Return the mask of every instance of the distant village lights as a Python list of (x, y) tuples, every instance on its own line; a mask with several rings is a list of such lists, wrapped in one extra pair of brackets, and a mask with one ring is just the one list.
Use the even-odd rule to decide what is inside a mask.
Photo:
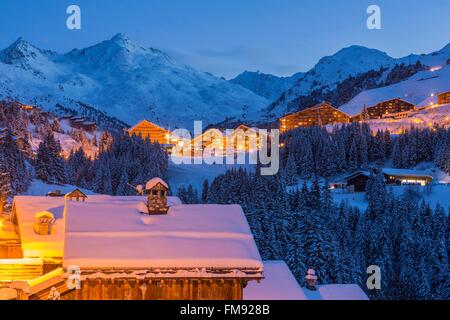
[(268, 167), (261, 167), (261, 175), (275, 175), (279, 169), (279, 130), (275, 129), (270, 131), (270, 133), (266, 130), (241, 126), (235, 129), (227, 129), (225, 135), (217, 129), (210, 129), (204, 132), (203, 131), (202, 121), (194, 121), (194, 138), (192, 139), (189, 131), (185, 129), (175, 129), (171, 135), (179, 137), (180, 141), (172, 147), (171, 154), (172, 161), (176, 164), (225, 164), (246, 164), (248, 159), (249, 164), (260, 164)]
[(242, 124), (234, 129), (228, 129), (224, 132), (218, 129), (213, 128), (203, 131), (202, 121), (194, 121), (194, 136), (192, 137), (190, 131), (182, 128), (170, 131), (155, 124), (147, 120), (142, 120), (138, 124), (127, 130), (130, 136), (138, 136), (144, 139), (149, 139), (154, 143), (158, 143), (163, 146), (167, 153), (171, 155), (172, 162), (176, 164), (205, 164), (209, 165), (218, 164), (258, 164), (262, 165), (260, 171), (261, 175), (276, 175), (279, 169), (279, 129), (274, 129), (270, 130), (255, 128), (251, 128)]

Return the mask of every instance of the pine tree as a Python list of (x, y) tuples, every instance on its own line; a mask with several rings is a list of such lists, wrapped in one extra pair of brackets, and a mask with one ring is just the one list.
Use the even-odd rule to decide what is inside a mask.
[(297, 170), (295, 161), (294, 157), (292, 153), (289, 153), (285, 167), (284, 173), (286, 181), (287, 186), (292, 186), (296, 184), (297, 182)]
[(9, 208), (9, 199), (12, 193), (11, 189), (10, 178), (10, 177), (6, 163), (6, 160), (2, 152), (0, 150), (0, 214), (5, 209)]
[(202, 195), (201, 200), (204, 204), (208, 203), (209, 187), (209, 183), (207, 179), (206, 178), (203, 182), (202, 189)]
[(352, 172), (353, 171), (357, 170), (359, 166), (358, 161), (358, 152), (357, 145), (355, 140), (354, 139), (351, 145), (348, 162), (348, 170)]

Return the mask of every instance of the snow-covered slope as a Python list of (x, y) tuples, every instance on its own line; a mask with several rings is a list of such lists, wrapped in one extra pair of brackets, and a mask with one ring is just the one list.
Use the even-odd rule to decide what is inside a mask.
[(348, 103), (340, 107), (341, 110), (352, 115), (358, 114), (363, 110), (364, 106), (372, 106), (380, 102), (395, 98), (401, 98), (418, 105), (424, 105), (434, 101), (434, 97), (439, 93), (447, 91), (450, 91), (450, 64), (437, 71), (423, 71), (418, 73), (405, 81), (389, 86), (365, 91), (359, 94)]
[[(334, 55), (325, 57), (320, 60), (315, 67), (300, 77), (293, 86), (283, 93), (268, 109), (269, 114), (280, 116), (288, 112), (296, 111), (305, 106), (299, 105), (299, 97), (320, 97), (320, 93), (332, 92), (338, 85), (349, 78), (364, 74), (370, 71), (378, 71), (383, 68), (382, 73), (372, 80), (372, 87), (385, 85), (386, 78), (395, 67), (403, 64), (406, 66), (414, 65), (419, 62), (428, 69), (432, 69), (436, 72), (441, 68), (445, 67), (450, 61), (450, 45), (448, 45), (441, 50), (429, 54), (417, 55), (411, 55), (397, 59), (391, 57), (385, 53), (378, 50), (359, 46), (352, 46), (341, 50)], [(416, 75), (416, 79), (428, 77), (426, 72), (420, 75)], [(381, 95), (381, 101), (388, 99)]]
[(375, 49), (371, 49), (360, 46), (352, 46), (343, 49), (331, 56), (327, 56), (323, 58), (316, 64), (314, 68), (302, 75), (295, 83), (295, 84), (282, 94), (281, 97), (270, 106), (269, 111), (274, 114), (279, 115), (292, 111), (288, 104), (300, 96), (306, 96), (317, 90), (328, 91), (334, 89), (338, 83), (350, 77), (372, 70), (377, 70), (384, 66), (393, 66), (396, 61), (385, 53)]
[(203, 120), (205, 124), (219, 122), (228, 117), (245, 120), (258, 118), (261, 110), (268, 104), (267, 100), (240, 86), (218, 78), (208, 73), (200, 72), (190, 67), (177, 62), (166, 54), (158, 50), (144, 47), (119, 34), (108, 40), (88, 48), (72, 51), (62, 56), (50, 51), (42, 50), (20, 39), (0, 53), (0, 98), (11, 97), (21, 102), (40, 105), (52, 111), (57, 103), (70, 107), (77, 107), (72, 105), (75, 100), (95, 107), (130, 124), (142, 119), (147, 118), (166, 126), (174, 127), (179, 126), (191, 128), (194, 120)]
[(259, 72), (244, 71), (244, 72), (240, 74), (234, 78), (229, 81), (240, 85), (250, 90), (256, 94), (266, 98), (271, 102), (279, 98), (281, 94), (290, 88), (299, 78), (303, 76), (303, 73), (297, 73), (292, 76), (288, 77), (280, 77), (270, 74), (266, 74)]

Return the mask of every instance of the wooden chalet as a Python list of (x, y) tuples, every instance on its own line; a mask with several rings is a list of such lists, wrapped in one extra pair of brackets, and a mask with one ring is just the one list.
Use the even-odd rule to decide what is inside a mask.
[(162, 145), (171, 144), (172, 136), (171, 132), (147, 120), (143, 120), (128, 130), (128, 134), (139, 136), (144, 139), (149, 138), (152, 142), (156, 142)]
[[(418, 185), (425, 186), (431, 183), (433, 179), (429, 173), (425, 171), (402, 169), (383, 168), (382, 170), (385, 180), (386, 185), (394, 186), (397, 185)], [(371, 173), (367, 171), (358, 171), (350, 175), (345, 178), (347, 184), (347, 188), (352, 192), (366, 192), (366, 185)]]
[(226, 148), (232, 148), (237, 151), (251, 151), (259, 149), (262, 143), (262, 139), (267, 139), (267, 134), (263, 134), (256, 128), (252, 128), (243, 124), (242, 124), (237, 127), (229, 134), (226, 135)]
[(206, 148), (213, 148), (217, 150), (224, 150), (226, 147), (226, 140), (224, 134), (218, 129), (212, 128), (207, 130), (201, 134), (193, 138), (189, 143), (192, 148), (194, 154), (203, 150)]
[(64, 115), (60, 117), (60, 120), (64, 120), (68, 121), (71, 127), (93, 133), (97, 128), (97, 126), (95, 122), (89, 120), (82, 116), (72, 115)]
[(446, 91), (448, 92), (445, 92), (438, 94), (438, 104), (441, 105), (446, 104), (450, 104), (450, 91)]
[(362, 114), (363, 118), (372, 119), (382, 119), (382, 118), (392, 114), (394, 115), (397, 114), (401, 115), (407, 112), (416, 110), (415, 105), (404, 100), (399, 98), (388, 100), (387, 101), (381, 102), (373, 106), (365, 108)]
[[(185, 205), (176, 197), (167, 196), (168, 186), (163, 180), (156, 178), (146, 182), (144, 195), (124, 196), (90, 195), (90, 202), (68, 201), (62, 197), (18, 196), (14, 199), (12, 221), (15, 227), (22, 255), (16, 259), (0, 263), (0, 287), (3, 281), (14, 281), (12, 288), (17, 290), (17, 299), (106, 300), (118, 299), (133, 300), (185, 299), (190, 300), (204, 299), (241, 300), (246, 283), (263, 279), (263, 264), (242, 209), (237, 205)], [(151, 215), (144, 214), (148, 203), (155, 203), (163, 197), (168, 212)], [(75, 282), (68, 281), (73, 275), (72, 266), (78, 266), (78, 286), (70, 287)]]
[(350, 123), (350, 116), (336, 108), (329, 103), (325, 102), (317, 105), (300, 111), (296, 113), (286, 115), (279, 120), (280, 132), (286, 132), (295, 129), (299, 127), (304, 127), (319, 126), (338, 123)]
[(80, 200), (84, 202), (88, 197), (87, 196), (87, 195), (77, 188), (71, 192), (66, 194), (65, 197), (66, 199), (71, 200), (71, 201), (75, 199), (76, 201), (80, 201)]

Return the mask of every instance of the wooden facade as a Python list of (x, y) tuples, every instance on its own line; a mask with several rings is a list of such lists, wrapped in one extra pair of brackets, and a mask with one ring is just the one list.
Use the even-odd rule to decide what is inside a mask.
[(267, 138), (267, 134), (262, 134), (256, 129), (242, 124), (235, 128), (232, 133), (226, 136), (226, 147), (229, 148), (233, 147), (237, 151), (249, 151), (255, 149), (259, 149), (262, 144), (262, 140)]
[(346, 178), (347, 183), (347, 187), (349, 187), (351, 192), (364, 192), (366, 191), (366, 187), (369, 177), (369, 176), (362, 173), (358, 173)]
[[(409, 184), (426, 186), (431, 183), (433, 179), (432, 176), (424, 174), (417, 174), (405, 172), (397, 172), (390, 170), (386, 169), (382, 169), (386, 185), (394, 186), (397, 185), (405, 185)], [(366, 192), (366, 186), (370, 176), (370, 172), (364, 171), (359, 171), (345, 178), (349, 191), (354, 192)]]
[(193, 138), (189, 143), (192, 149), (193, 155), (204, 150), (205, 148), (209, 148), (219, 150), (224, 150), (226, 146), (226, 140), (224, 134), (218, 129), (213, 128), (207, 130), (200, 135)]
[(80, 201), (80, 200), (84, 202), (87, 198), (88, 198), (86, 194), (84, 194), (81, 190), (77, 189), (75, 189), (75, 190), (65, 195), (66, 198), (72, 201), (73, 200)]
[(443, 104), (450, 104), (450, 91), (442, 93), (441, 92), (438, 96), (438, 104), (442, 105)]
[(157, 142), (160, 144), (171, 144), (171, 132), (147, 120), (143, 120), (133, 127), (128, 130), (129, 134), (139, 136), (144, 139), (149, 138), (153, 143)]
[(388, 100), (367, 108), (365, 110), (369, 119), (381, 119), (384, 115), (395, 114), (411, 111), (415, 110), (416, 108), (414, 104), (410, 103), (399, 98), (395, 98), (397, 99)]
[(331, 105), (331, 104), (325, 102), (323, 103), (306, 109), (293, 114), (286, 115), (279, 120), (280, 130), (283, 133), (295, 129), (299, 127), (304, 127), (319, 126), (338, 123), (350, 123), (350, 116)]
[(135, 278), (123, 278), (109, 279), (100, 278), (96, 279), (87, 279), (81, 281), (81, 288), (78, 290), (64, 290), (64, 283), (62, 289), (64, 293), (60, 295), (62, 300), (243, 300), (243, 289), (246, 282), (239, 279), (225, 278), (201, 278), (197, 279), (187, 278), (157, 278), (146, 280), (139, 280)]
[(7, 240), (0, 240), (0, 259), (19, 259), (23, 258), (23, 254), (20, 239), (9, 239)]

